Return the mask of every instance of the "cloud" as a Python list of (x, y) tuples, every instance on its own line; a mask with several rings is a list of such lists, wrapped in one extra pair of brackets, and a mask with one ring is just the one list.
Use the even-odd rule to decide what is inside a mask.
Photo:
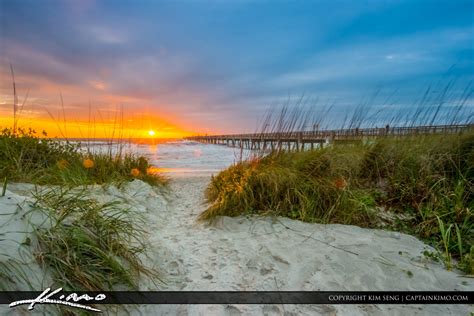
[(127, 41), (127, 39), (123, 32), (118, 32), (115, 30), (100, 25), (98, 26), (88, 26), (84, 28), (85, 33), (95, 39), (97, 42), (107, 44), (125, 44)]
[(90, 85), (96, 89), (99, 90), (103, 91), (106, 90), (107, 86), (104, 82), (100, 81), (89, 81)]
[(456, 38), (456, 34), (465, 34), (467, 30), (450, 29), (440, 32), (430, 32), (400, 37), (360, 43), (361, 42), (352, 43), (321, 51), (307, 59), (298, 70), (285, 73), (274, 79), (275, 85), (292, 87), (311, 84), (328, 83), (333, 83), (339, 80), (346, 82), (351, 80), (364, 81), (373, 85), (379, 82), (398, 79), (402, 77), (409, 78), (431, 72), (441, 73), (457, 62), (449, 56), (452, 52), (468, 46), (470, 41), (474, 40), (474, 35)]

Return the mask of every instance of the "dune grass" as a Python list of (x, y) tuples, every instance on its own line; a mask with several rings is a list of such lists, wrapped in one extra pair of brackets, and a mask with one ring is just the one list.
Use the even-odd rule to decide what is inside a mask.
[(36, 201), (34, 207), (46, 215), (47, 222), (36, 230), (35, 235), (38, 241), (38, 247), (35, 253), (36, 260), (47, 269), (51, 271), (55, 282), (66, 290), (90, 290), (137, 289), (140, 274), (153, 279), (159, 279), (156, 271), (145, 267), (140, 258), (146, 251), (146, 233), (142, 228), (145, 220), (137, 213), (119, 206), (117, 203), (101, 203), (88, 197), (86, 189), (65, 189), (57, 187), (43, 190), (35, 193), (34, 197)]
[(236, 164), (213, 177), (206, 193), (210, 206), (200, 215), (200, 219), (209, 220), (221, 215), (230, 216), (253, 214), (283, 216), (308, 222), (349, 224), (364, 227), (384, 227), (414, 234), (434, 244), (440, 250), (440, 254), (447, 267), (451, 269), (451, 256), (459, 260), (458, 267), (469, 273), (474, 273), (474, 217), (472, 213), (474, 206), (474, 131), (459, 135), (423, 135), (401, 138), (380, 138), (371, 143), (342, 144), (311, 151), (294, 152), (288, 151), (273, 152), (265, 156), (259, 156)]
[(4, 129), (0, 134), (0, 178), (4, 181), (26, 182), (37, 184), (70, 185), (75, 186), (79, 185), (113, 183), (117, 184), (135, 179), (139, 179), (153, 185), (166, 184), (166, 179), (161, 175), (149, 172), (149, 163), (146, 158), (120, 151), (114, 152), (98, 153), (68, 142), (55, 139), (41, 138), (32, 130), (17, 129), (14, 133), (12, 129)]

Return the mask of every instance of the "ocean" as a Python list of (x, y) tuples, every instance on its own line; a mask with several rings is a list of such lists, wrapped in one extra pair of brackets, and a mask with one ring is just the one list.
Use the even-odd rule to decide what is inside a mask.
[[(122, 145), (122, 151), (131, 153), (148, 158), (152, 166), (156, 168), (158, 172), (175, 177), (182, 175), (190, 176), (193, 175), (209, 175), (216, 174), (220, 171), (230, 166), (241, 159), (249, 158), (250, 150), (244, 150), (241, 152), (240, 148), (234, 148), (221, 145), (205, 144), (197, 142), (182, 140), (168, 140), (151, 144), (131, 142)], [(119, 149), (119, 145), (110, 145), (105, 142), (97, 141), (88, 143), (87, 147), (93, 151), (108, 151), (112, 149), (115, 153)], [(81, 143), (85, 146), (87, 144)]]

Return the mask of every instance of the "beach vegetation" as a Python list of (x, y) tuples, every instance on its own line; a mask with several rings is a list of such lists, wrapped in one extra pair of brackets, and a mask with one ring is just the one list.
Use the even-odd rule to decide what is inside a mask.
[(88, 291), (123, 289), (137, 289), (139, 277), (143, 275), (152, 280), (159, 280), (158, 271), (145, 267), (142, 261), (147, 245), (147, 234), (142, 228), (144, 224), (144, 220), (142, 216), (130, 209), (123, 208), (116, 202), (102, 203), (88, 196), (88, 192), (85, 188), (65, 189), (61, 187), (39, 189), (34, 194), (34, 211), (42, 212), (47, 220), (35, 230), (35, 236), (37, 240), (37, 248), (35, 252), (35, 257), (38, 262), (45, 270), (50, 271), (56, 286), (73, 291), (81, 290)]
[(24, 130), (19, 128), (15, 131), (7, 128), (0, 132), (0, 178), (15, 182), (25, 182), (44, 185), (73, 185), (104, 184), (109, 183), (118, 184), (135, 179), (139, 179), (152, 185), (162, 185), (166, 183), (166, 179), (158, 173), (147, 172), (150, 166), (148, 160), (144, 157), (121, 151), (96, 152), (78, 143), (72, 143), (66, 140), (47, 138), (45, 132), (41, 138), (33, 129)]

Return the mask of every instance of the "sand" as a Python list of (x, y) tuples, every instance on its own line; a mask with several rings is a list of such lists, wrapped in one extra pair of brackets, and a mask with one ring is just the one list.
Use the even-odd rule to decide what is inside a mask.
[[(147, 229), (150, 233), (150, 246), (146, 262), (161, 270), (166, 284), (157, 285), (145, 279), (141, 282), (141, 290), (184, 290), (188, 291), (211, 290), (319, 290), (332, 291), (343, 290), (358, 291), (393, 290), (449, 290), (474, 291), (474, 281), (455, 271), (447, 271), (441, 263), (432, 261), (424, 257), (423, 252), (432, 248), (412, 236), (375, 229), (363, 229), (355, 226), (310, 224), (283, 218), (241, 217), (235, 218), (221, 217), (212, 225), (197, 222), (196, 218), (205, 207), (203, 200), (204, 190), (209, 181), (208, 175), (173, 177), (168, 193), (139, 181), (132, 182), (123, 189), (94, 187), (92, 191), (95, 197), (104, 201), (119, 200), (147, 216)], [(223, 305), (147, 305), (128, 310), (133, 314), (152, 315), (468, 315), (473, 306), (461, 305)], [(10, 224), (0, 226), (0, 237), (13, 240), (8, 243), (2, 242), (2, 254), (6, 250), (10, 256), (16, 256), (26, 235), (14, 233), (27, 227), (22, 214), (28, 210), (28, 192), (32, 186), (20, 184), (10, 185), (6, 197), (0, 198), (0, 212), (2, 223), (8, 218)], [(42, 289), (47, 282), (47, 278), (32, 283)], [(35, 273), (39, 271), (33, 260), (26, 265)], [(18, 281), (19, 288), (26, 286)], [(8, 311), (0, 307), (0, 313)]]

